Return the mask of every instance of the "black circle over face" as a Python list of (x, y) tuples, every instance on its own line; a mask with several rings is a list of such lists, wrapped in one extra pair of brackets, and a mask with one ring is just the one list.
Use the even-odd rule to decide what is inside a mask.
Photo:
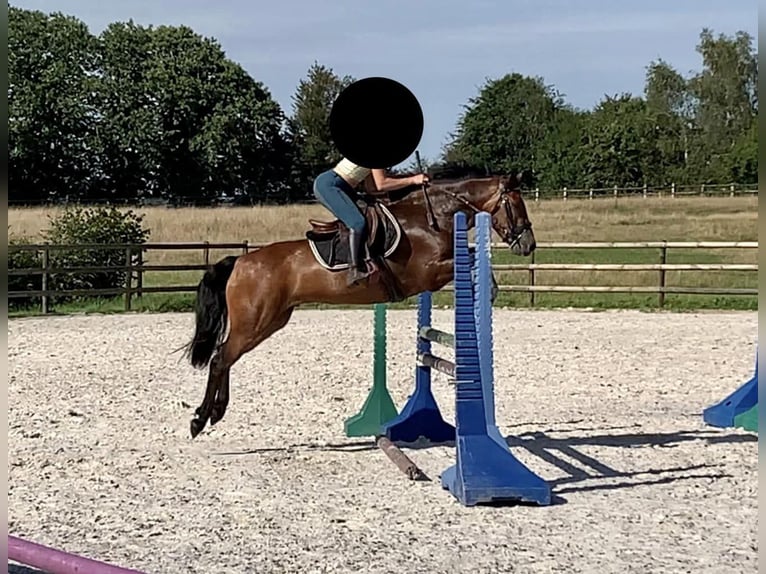
[(382, 169), (402, 163), (416, 149), (422, 136), (424, 121), (421, 106), (412, 92), (399, 82), (384, 77), (369, 77), (354, 82), (340, 93), (333, 104), (329, 119), (331, 136), (339, 152), (355, 164), (372, 169)]

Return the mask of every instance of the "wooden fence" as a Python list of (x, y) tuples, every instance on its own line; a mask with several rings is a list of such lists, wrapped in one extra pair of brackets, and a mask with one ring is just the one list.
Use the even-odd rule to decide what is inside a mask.
[[(559, 189), (547, 188), (524, 189), (524, 194), (535, 201), (561, 199), (565, 200), (611, 198), (615, 199), (637, 197), (649, 198), (704, 197), (758, 197), (758, 184), (744, 184), (738, 183), (683, 185), (672, 183), (664, 186), (655, 186), (621, 187), (617, 186), (601, 188), (563, 188)], [(148, 207), (153, 206), (176, 208), (192, 205), (200, 205), (200, 198), (178, 196), (171, 201), (160, 198), (151, 198), (123, 200), (116, 200), (112, 198), (91, 198), (83, 202), (75, 198), (64, 196), (55, 200), (40, 199), (32, 200), (16, 198), (9, 198), (9, 206), (15, 207), (85, 205), (111, 204), (115, 205)], [(208, 207), (217, 207), (237, 204), (232, 198), (203, 199), (202, 204)], [(318, 202), (310, 197), (304, 199), (290, 202), (296, 204), (312, 205)], [(250, 206), (251, 202), (245, 202), (240, 204)], [(261, 203), (254, 202), (255, 207)]]
[(529, 197), (533, 197), (535, 202), (544, 199), (561, 199), (565, 201), (571, 199), (593, 199), (598, 198), (641, 197), (645, 198), (654, 197), (662, 198), (693, 197), (713, 197), (758, 196), (758, 190), (756, 186), (737, 184), (711, 184), (689, 185), (678, 185), (674, 183), (667, 186), (649, 186), (645, 184), (639, 187), (583, 188), (563, 188), (559, 190), (545, 190), (535, 189), (524, 193)]
[[(725, 271), (758, 271), (758, 264), (731, 263), (667, 263), (668, 249), (757, 249), (759, 242), (675, 242), (658, 241), (648, 242), (542, 242), (527, 263), (493, 264), (494, 273), (518, 271), (527, 272), (527, 282), (523, 284), (504, 284), (498, 280), (499, 291), (528, 293), (530, 306), (535, 306), (535, 293), (630, 293), (657, 294), (659, 307), (664, 306), (666, 294), (730, 295), (757, 296), (758, 288), (733, 288), (673, 286), (666, 285), (666, 272), (671, 271), (706, 272)], [(204, 271), (211, 263), (211, 250), (231, 250), (245, 254), (262, 246), (245, 241), (225, 243), (172, 243), (63, 245), (59, 244), (33, 244), (9, 246), (9, 252), (32, 251), (42, 255), (40, 268), (8, 269), (8, 276), (41, 277), (41, 289), (9, 291), (8, 298), (40, 298), (42, 314), (49, 312), (51, 298), (58, 296), (123, 296), (125, 310), (131, 310), (133, 298), (152, 293), (172, 293), (195, 292), (198, 285), (176, 285), (144, 286), (145, 273), (192, 271)], [(657, 263), (633, 264), (614, 264), (535, 263), (535, 254), (548, 249), (654, 249), (658, 251)], [(538, 271), (651, 271), (657, 273), (657, 284), (652, 286), (554, 285), (538, 284)], [(86, 266), (57, 268), (51, 265), (51, 252), (58, 250), (77, 250), (81, 249), (118, 251), (124, 253), (123, 264), (110, 266)], [(58, 274), (125, 272), (124, 286), (107, 289), (87, 289), (59, 290), (49, 287), (52, 277)], [(144, 260), (144, 253), (170, 250), (199, 251), (203, 262), (198, 264), (147, 264)], [(503, 243), (492, 243), (493, 248), (508, 249)], [(449, 285), (443, 290), (451, 291), (453, 286)]]

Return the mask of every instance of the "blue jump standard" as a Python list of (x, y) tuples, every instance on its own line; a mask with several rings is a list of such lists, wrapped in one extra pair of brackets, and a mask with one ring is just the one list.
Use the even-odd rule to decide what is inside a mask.
[(709, 407), (703, 411), (703, 419), (707, 425), (724, 428), (734, 427), (736, 417), (754, 407), (758, 402), (758, 357), (756, 352), (756, 359), (755, 372), (752, 378), (743, 384), (736, 390), (720, 402)]
[[(430, 388), (430, 367), (416, 366), (416, 389), (399, 417), (382, 426), (389, 440), (411, 442), (421, 436), (437, 442), (454, 439), (456, 446), (456, 464), (444, 471), (441, 478), (442, 486), (447, 489), (465, 506), (502, 501), (518, 501), (549, 505), (551, 498), (551, 489), (548, 483), (521, 463), (510, 451), (495, 422), (491, 309), (491, 239), (490, 214), (477, 214), (477, 246), (474, 258), (469, 250), (466, 215), (458, 212), (455, 216), (454, 243), (454, 302), (455, 312), (454, 337), (455, 359), (454, 370), (456, 393), (456, 428), (443, 422)], [(430, 326), (431, 312), (431, 293), (422, 293), (419, 300), (418, 325), (418, 354), (430, 354), (431, 342), (421, 336), (421, 328)]]
[[(413, 443), (422, 438), (433, 444), (455, 442), (456, 430), (454, 426), (444, 421), (431, 389), (431, 368), (423, 365), (417, 365), (415, 375), (415, 389), (398, 416), (382, 425), (382, 433), (393, 442)], [(427, 339), (420, 336), (419, 331), (422, 326), (431, 326), (431, 293), (427, 292), (420, 295), (418, 303), (418, 320), (417, 353), (431, 353), (431, 342)]]

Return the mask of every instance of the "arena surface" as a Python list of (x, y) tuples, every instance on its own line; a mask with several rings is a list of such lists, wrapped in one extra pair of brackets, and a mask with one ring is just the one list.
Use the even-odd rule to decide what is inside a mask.
[[(700, 411), (726, 395), (752, 376), (757, 344), (757, 313), (651, 314), (636, 312), (528, 311), (496, 310), (494, 335), (497, 421), (502, 434), (518, 436), (513, 451), (529, 466), (554, 484), (555, 505), (547, 507), (463, 507), (439, 485), (439, 473), (454, 462), (454, 449), (447, 447), (406, 450), (433, 481), (410, 483), (382, 452), (365, 440), (344, 437), (343, 420), (359, 411), (368, 391), (372, 370), (372, 311), (298, 311), (285, 329), (245, 357), (232, 369), (232, 398), (227, 414), (217, 426), (190, 441), (189, 422), (202, 397), (207, 372), (194, 371), (175, 350), (192, 334), (192, 314), (85, 316), (21, 319), (9, 321), (9, 529), (12, 534), (129, 567), (161, 574), (272, 572), (477, 573), (732, 573), (757, 571), (757, 437), (740, 430), (705, 427)], [(415, 311), (389, 311), (388, 379), (395, 401), (400, 408), (413, 387)], [(434, 390), (446, 420), (453, 421), (453, 394), (445, 376), (434, 374)], [(450, 310), (434, 310), (434, 326), (452, 331)]]

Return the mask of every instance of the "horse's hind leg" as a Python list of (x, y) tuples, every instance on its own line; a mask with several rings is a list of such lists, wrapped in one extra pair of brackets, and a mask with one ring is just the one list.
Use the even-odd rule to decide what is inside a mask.
[(202, 402), (199, 407), (195, 410), (195, 415), (190, 424), (190, 430), (192, 438), (195, 438), (203, 429), (210, 417), (218, 388), (219, 388), (223, 379), (228, 381), (229, 371), (229, 367), (223, 368), (222, 365), (221, 353), (223, 347), (216, 353), (210, 361), (208, 379), (205, 394)]
[(191, 422), (190, 429), (192, 438), (196, 437), (208, 421), (212, 425), (220, 421), (224, 415), (229, 401), (229, 377), (231, 367), (243, 356), (287, 324), (293, 312), (293, 307), (276, 316), (265, 310), (256, 316), (253, 320), (244, 322), (240, 319), (232, 318), (231, 327), (228, 338), (221, 346), (211, 361), (209, 372), (208, 384), (203, 402), (195, 412), (196, 416)]
[(293, 309), (290, 308), (279, 316), (269, 324), (266, 330), (260, 332), (256, 338), (248, 340), (246, 344), (236, 341), (226, 345), (222, 350), (224, 353), (224, 359), (229, 366), (224, 375), (219, 382), (218, 392), (213, 403), (213, 407), (210, 417), (210, 424), (213, 425), (222, 419), (226, 412), (226, 408), (229, 404), (229, 373), (232, 365), (243, 355), (251, 351), (286, 325), (293, 313)]

